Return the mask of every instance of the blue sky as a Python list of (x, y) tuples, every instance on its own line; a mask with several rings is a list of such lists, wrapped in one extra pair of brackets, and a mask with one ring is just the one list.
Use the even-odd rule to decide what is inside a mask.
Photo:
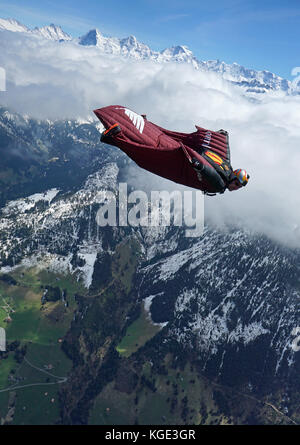
[(294, 0), (218, 0), (116, 0), (112, 1), (92, 0), (26, 0), (26, 4), (21, 0), (0, 0), (0, 18), (13, 17), (30, 27), (41, 26), (52, 23), (60, 24), (66, 32), (77, 37), (96, 27), (106, 35), (121, 37), (133, 35), (156, 51), (178, 44), (187, 45), (197, 58), (204, 60), (220, 59), (228, 63), (236, 62), (249, 68), (260, 69), (267, 69), (283, 77), (292, 79), (291, 70), (300, 65), (300, 0)]

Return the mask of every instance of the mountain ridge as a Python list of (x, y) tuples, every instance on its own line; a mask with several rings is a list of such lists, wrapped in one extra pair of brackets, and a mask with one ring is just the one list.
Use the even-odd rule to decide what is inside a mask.
[(297, 83), (283, 78), (267, 70), (257, 70), (244, 67), (235, 62), (231, 64), (218, 60), (199, 60), (186, 45), (178, 45), (158, 51), (153, 50), (147, 45), (138, 41), (135, 36), (132, 35), (126, 38), (106, 37), (96, 28), (90, 30), (85, 34), (77, 38), (73, 38), (63, 31), (61, 27), (53, 24), (39, 28), (37, 27), (31, 30), (14, 19), (0, 19), (0, 30), (7, 30), (13, 32), (23, 32), (50, 40), (61, 42), (72, 42), (84, 46), (94, 46), (98, 48), (100, 53), (133, 58), (137, 60), (152, 60), (161, 63), (171, 62), (191, 64), (196, 70), (211, 71), (219, 74), (226, 80), (240, 87), (250, 96), (255, 96), (273, 91), (279, 91), (285, 94), (299, 94), (300, 87)]
[(53, 23), (49, 25), (41, 27), (36, 27), (31, 29), (16, 20), (11, 18), (7, 19), (0, 18), (0, 30), (5, 30), (13, 32), (23, 32), (34, 35), (51, 40), (58, 41), (68, 40), (72, 40), (72, 37), (70, 36), (62, 30), (61, 26), (53, 24)]

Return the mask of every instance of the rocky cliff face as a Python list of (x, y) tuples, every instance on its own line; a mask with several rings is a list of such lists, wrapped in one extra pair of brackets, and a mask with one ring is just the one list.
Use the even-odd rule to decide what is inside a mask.
[(174, 233), (170, 240), (171, 249), (167, 250), (165, 238), (155, 243), (156, 249), (150, 248), (150, 257), (141, 269), (142, 281), (141, 291), (144, 297), (151, 298), (151, 309), (153, 321), (163, 323), (169, 322), (165, 328), (169, 337), (175, 339), (184, 346), (198, 352), (203, 371), (220, 378), (223, 382), (231, 383), (248, 379), (250, 387), (257, 387), (266, 383), (270, 376), (295, 377), (299, 369), (299, 357), (292, 346), (294, 328), (299, 325), (299, 252), (287, 250), (274, 244), (264, 237), (254, 237), (241, 230), (230, 230), (226, 233), (219, 233), (207, 228), (199, 240), (185, 239)]

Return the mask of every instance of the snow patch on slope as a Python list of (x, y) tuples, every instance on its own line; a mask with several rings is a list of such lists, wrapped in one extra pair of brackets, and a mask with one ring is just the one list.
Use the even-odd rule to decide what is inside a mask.
[(145, 298), (143, 302), (144, 302), (144, 308), (148, 315), (148, 319), (152, 322), (151, 323), (162, 328), (166, 326), (168, 323), (169, 322), (157, 323), (156, 323), (152, 320), (151, 315), (151, 306), (153, 299), (157, 296), (162, 294), (158, 294), (156, 295), (151, 295)]
[(84, 266), (76, 268), (81, 272), (83, 282), (86, 288), (90, 287), (92, 283), (92, 279), (94, 271), (94, 267), (97, 257), (97, 250), (94, 250), (90, 249), (85, 252), (83, 251), (78, 252), (78, 256), (85, 261), (85, 262)]
[(2, 210), (5, 215), (16, 212), (20, 213), (24, 213), (29, 210), (35, 207), (38, 202), (43, 201), (47, 202), (49, 206), (51, 202), (59, 192), (61, 190), (54, 188), (42, 193), (37, 193), (21, 199), (10, 201)]

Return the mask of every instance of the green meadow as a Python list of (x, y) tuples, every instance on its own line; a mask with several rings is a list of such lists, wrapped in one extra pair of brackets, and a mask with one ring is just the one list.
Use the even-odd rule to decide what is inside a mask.
[[(13, 387), (17, 394), (15, 398), (13, 424), (48, 424), (54, 422), (58, 416), (58, 391), (63, 378), (67, 377), (72, 365), (71, 361), (66, 357), (61, 348), (61, 340), (69, 329), (77, 305), (74, 296), (77, 292), (82, 294), (87, 291), (71, 276), (58, 275), (47, 271), (40, 271), (35, 268), (25, 269), (20, 268), (9, 274), (17, 284), (12, 284), (0, 279), (0, 326), (5, 329), (8, 349), (13, 342), (18, 342), (18, 348), (10, 351), (0, 361), (0, 419), (6, 416), (8, 409), (8, 395)], [(46, 286), (59, 287), (60, 291), (66, 293), (67, 307), (62, 300), (42, 304), (42, 297)], [(26, 354), (24, 359), (20, 358), (20, 354)]]
[(160, 330), (159, 326), (153, 324), (149, 319), (145, 310), (143, 308), (138, 319), (136, 320), (128, 327), (125, 335), (119, 344), (116, 348), (119, 354), (125, 357), (128, 357), (135, 352), (141, 347), (149, 340)]

